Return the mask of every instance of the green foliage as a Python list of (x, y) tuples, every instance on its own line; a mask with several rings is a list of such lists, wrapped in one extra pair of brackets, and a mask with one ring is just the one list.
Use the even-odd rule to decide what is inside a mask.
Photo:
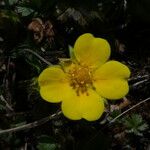
[[(35, 53), (44, 59), (49, 61), (53, 64), (57, 63), (59, 58), (62, 58), (62, 65), (70, 65), (70, 60), (68, 60), (68, 45), (72, 45), (77, 37), (83, 33), (89, 32), (96, 36), (106, 38), (111, 43), (112, 51), (111, 59), (117, 59), (128, 64), (131, 69), (133, 78), (136, 73), (140, 76), (140, 73), (149, 75), (149, 58), (150, 40), (149, 36), (150, 32), (150, 0), (100, 0), (87, 0), (77, 1), (63, 0), (59, 1), (55, 0), (0, 0), (0, 95), (3, 95), (6, 100), (12, 107), (13, 111), (8, 110), (5, 102), (0, 99), (0, 129), (3, 130), (8, 128), (19, 127), (28, 123), (31, 123), (44, 117), (56, 112), (59, 108), (54, 104), (50, 104), (42, 100), (36, 91), (38, 87), (36, 78), (39, 74), (47, 65), (44, 61), (35, 55)], [(134, 149), (145, 150), (146, 144), (149, 143), (149, 132), (148, 128), (149, 114), (149, 105), (140, 105), (142, 111), (134, 109), (140, 114), (133, 114), (129, 117), (120, 117), (110, 125), (109, 122), (123, 112), (125, 108), (111, 112), (106, 111), (102, 117), (102, 121), (91, 122), (85, 123), (85, 119), (76, 122), (68, 120), (61, 116), (42, 125), (35, 128), (27, 129), (17, 132), (0, 135), (0, 149), (4, 150), (7, 149), (24, 149), (25, 144), (27, 144), (27, 149), (52, 150), (62, 149), (69, 150), (79, 150), (83, 149), (87, 150), (91, 150), (123, 149), (124, 144), (127, 149)], [(45, 22), (50, 20), (54, 34), (53, 40), (48, 42), (45, 35), (40, 43), (35, 43), (33, 33), (28, 30), (28, 25), (32, 22), (33, 18), (38, 18)], [(128, 94), (132, 97), (133, 103), (137, 103), (137, 99), (144, 99), (149, 96), (149, 87), (150, 83), (148, 79), (146, 85), (140, 84), (141, 89)], [(121, 54), (117, 52), (116, 40), (125, 46), (125, 53)], [(71, 58), (76, 61), (71, 47), (69, 47)], [(112, 104), (118, 105), (119, 101), (113, 101)], [(50, 33), (49, 29), (42, 33)], [(136, 56), (146, 60), (136, 59)], [(33, 53), (25, 50), (30, 49)], [(137, 50), (141, 51), (140, 56)], [(62, 122), (59, 125), (55, 122)], [(5, 69), (1, 68), (5, 64)], [(104, 104), (108, 107), (108, 102)], [(143, 54), (145, 49), (146, 55)], [(118, 146), (114, 147), (115, 143)]]
[(10, 0), (8, 1), (9, 5), (13, 5), (17, 3), (19, 1), (17, 0)]
[(131, 117), (126, 117), (124, 123), (125, 127), (127, 128), (126, 131), (128, 133), (132, 133), (139, 136), (141, 136), (144, 134), (142, 132), (148, 129), (148, 124), (143, 121), (145, 120), (143, 120), (141, 115), (136, 114), (132, 114)]
[[(111, 121), (121, 113), (121, 110), (117, 109), (117, 110), (112, 111), (108, 117), (107, 115), (107, 119), (106, 117), (107, 121), (111, 122), (109, 121)], [(117, 123), (121, 123), (123, 121), (121, 119), (117, 119), (116, 121)]]
[(57, 148), (55, 144), (43, 143), (39, 143), (37, 147), (38, 149), (39, 150), (56, 150), (56, 148)]
[(16, 11), (19, 13), (24, 17), (25, 17), (32, 14), (34, 11), (33, 9), (25, 7), (18, 6), (17, 8), (16, 6)]
[(69, 45), (69, 51), (70, 57), (73, 62), (74, 62), (78, 61), (76, 59), (75, 53), (74, 55), (73, 47)]
[(18, 14), (13, 11), (9, 10), (1, 10), (0, 13), (0, 28), (2, 28), (5, 24), (3, 23), (6, 23), (11, 22), (15, 24), (19, 22), (20, 22), (20, 18), (19, 18)]
[(58, 150), (58, 145), (55, 141), (54, 139), (49, 136), (43, 135), (44, 136), (40, 136), (39, 139), (39, 144), (37, 146), (38, 150)]

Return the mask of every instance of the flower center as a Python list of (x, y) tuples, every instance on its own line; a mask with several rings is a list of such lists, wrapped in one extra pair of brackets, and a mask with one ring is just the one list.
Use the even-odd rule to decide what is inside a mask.
[(92, 77), (90, 69), (88, 67), (78, 66), (76, 65), (74, 68), (69, 71), (70, 83), (71, 87), (76, 90), (77, 95), (79, 96), (81, 94), (86, 93), (87, 97), (88, 95), (88, 87), (91, 86), (92, 86)]

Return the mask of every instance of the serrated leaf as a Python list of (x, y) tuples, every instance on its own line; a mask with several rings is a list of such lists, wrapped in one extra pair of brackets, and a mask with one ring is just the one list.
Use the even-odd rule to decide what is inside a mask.
[(146, 130), (148, 127), (149, 126), (145, 123), (144, 122), (141, 115), (136, 114), (132, 114), (131, 117), (125, 119), (125, 120), (124, 124), (127, 128), (126, 132), (128, 133), (132, 133), (139, 136), (143, 136), (143, 133), (142, 132)]
[(131, 118), (133, 121), (134, 122), (138, 124), (142, 123), (142, 119), (141, 115), (135, 114), (134, 113), (131, 117)]
[(125, 122), (125, 126), (128, 128), (130, 128), (134, 127), (135, 128), (139, 126), (142, 122), (143, 121), (141, 115), (135, 114), (134, 113), (131, 117), (127, 118), (126, 118)]
[(18, 13), (22, 13), (20, 14), (24, 17), (29, 15), (33, 13), (35, 11), (33, 9), (25, 7), (17, 6), (19, 7), (16, 7)]
[(148, 129), (148, 124), (145, 123), (143, 124), (137, 128), (139, 129), (137, 130), (144, 131), (147, 129)]

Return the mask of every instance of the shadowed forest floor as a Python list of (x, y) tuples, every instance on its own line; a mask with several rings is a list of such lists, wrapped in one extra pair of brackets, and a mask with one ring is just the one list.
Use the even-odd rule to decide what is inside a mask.
[[(150, 118), (150, 92), (150, 7), (150, 0), (144, 0), (143, 1), (137, 0), (84, 0), (80, 1), (60, 0), (1, 0), (0, 3), (0, 149), (3, 150), (92, 150), (150, 150), (150, 130), (149, 126)], [(40, 72), (50, 64), (57, 64), (60, 58), (69, 58), (68, 45), (72, 46), (79, 35), (84, 33), (91, 33), (95, 36), (107, 39), (111, 46), (111, 59), (119, 61), (127, 65), (131, 71), (131, 78), (129, 79), (130, 91), (126, 97), (118, 101), (110, 101), (105, 112), (101, 118), (94, 122), (87, 122), (86, 120), (74, 121), (69, 120), (60, 113), (60, 104), (54, 104), (46, 102), (40, 97), (37, 84), (35, 79), (39, 76)]]

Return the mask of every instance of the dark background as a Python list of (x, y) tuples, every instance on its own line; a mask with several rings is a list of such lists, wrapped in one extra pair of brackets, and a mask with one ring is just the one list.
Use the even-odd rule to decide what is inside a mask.
[[(54, 64), (58, 63), (58, 58), (69, 58), (68, 45), (73, 45), (78, 36), (84, 33), (91, 33), (96, 36), (104, 38), (108, 40), (111, 46), (112, 50), (111, 58), (122, 62), (129, 66), (132, 73), (130, 83), (130, 91), (127, 97), (132, 104), (117, 113), (117, 114), (129, 108), (139, 102), (150, 96), (149, 94), (150, 84), (149, 76), (150, 68), (150, 0), (79, 0), (81, 1), (61, 0), (2, 0), (0, 2), (0, 94), (5, 98), (6, 102), (0, 101), (0, 129), (2, 130), (29, 123), (38, 120), (56, 112), (60, 109), (59, 104), (51, 104), (42, 100), (38, 92), (38, 87), (34, 80), (47, 65), (40, 59), (31, 52), (25, 50), (29, 49), (36, 53), (48, 61)], [(138, 107), (127, 114), (122, 119), (109, 126), (109, 118), (113, 119), (114, 112), (108, 112), (103, 115), (101, 119), (95, 122), (88, 122), (84, 120), (78, 121), (71, 121), (65, 118), (61, 115), (51, 120), (40, 126), (30, 129), (26, 129), (18, 132), (2, 134), (0, 136), (0, 149), (5, 150), (35, 149), (44, 150), (54, 150), (58, 149), (63, 150), (109, 150), (113, 149), (142, 150), (148, 150), (149, 138), (149, 129), (139, 131), (142, 135), (135, 134), (134, 131), (143, 124), (150, 122), (149, 113), (149, 103), (143, 104)], [(40, 19), (46, 27), (47, 22), (51, 24), (43, 31), (39, 23), (33, 25), (32, 31), (28, 26), (33, 22), (34, 18)], [(125, 122), (128, 117), (134, 120), (131, 127), (132, 133), (127, 133)], [(137, 113), (143, 120), (139, 123), (130, 116)], [(122, 102), (111, 102), (109, 106), (114, 104), (118, 106)], [(39, 32), (35, 33), (35, 27), (39, 27)], [(7, 108), (6, 101), (12, 108), (12, 109)], [(36, 34), (41, 40), (34, 39)], [(136, 82), (144, 81), (139, 84), (135, 86)]]

